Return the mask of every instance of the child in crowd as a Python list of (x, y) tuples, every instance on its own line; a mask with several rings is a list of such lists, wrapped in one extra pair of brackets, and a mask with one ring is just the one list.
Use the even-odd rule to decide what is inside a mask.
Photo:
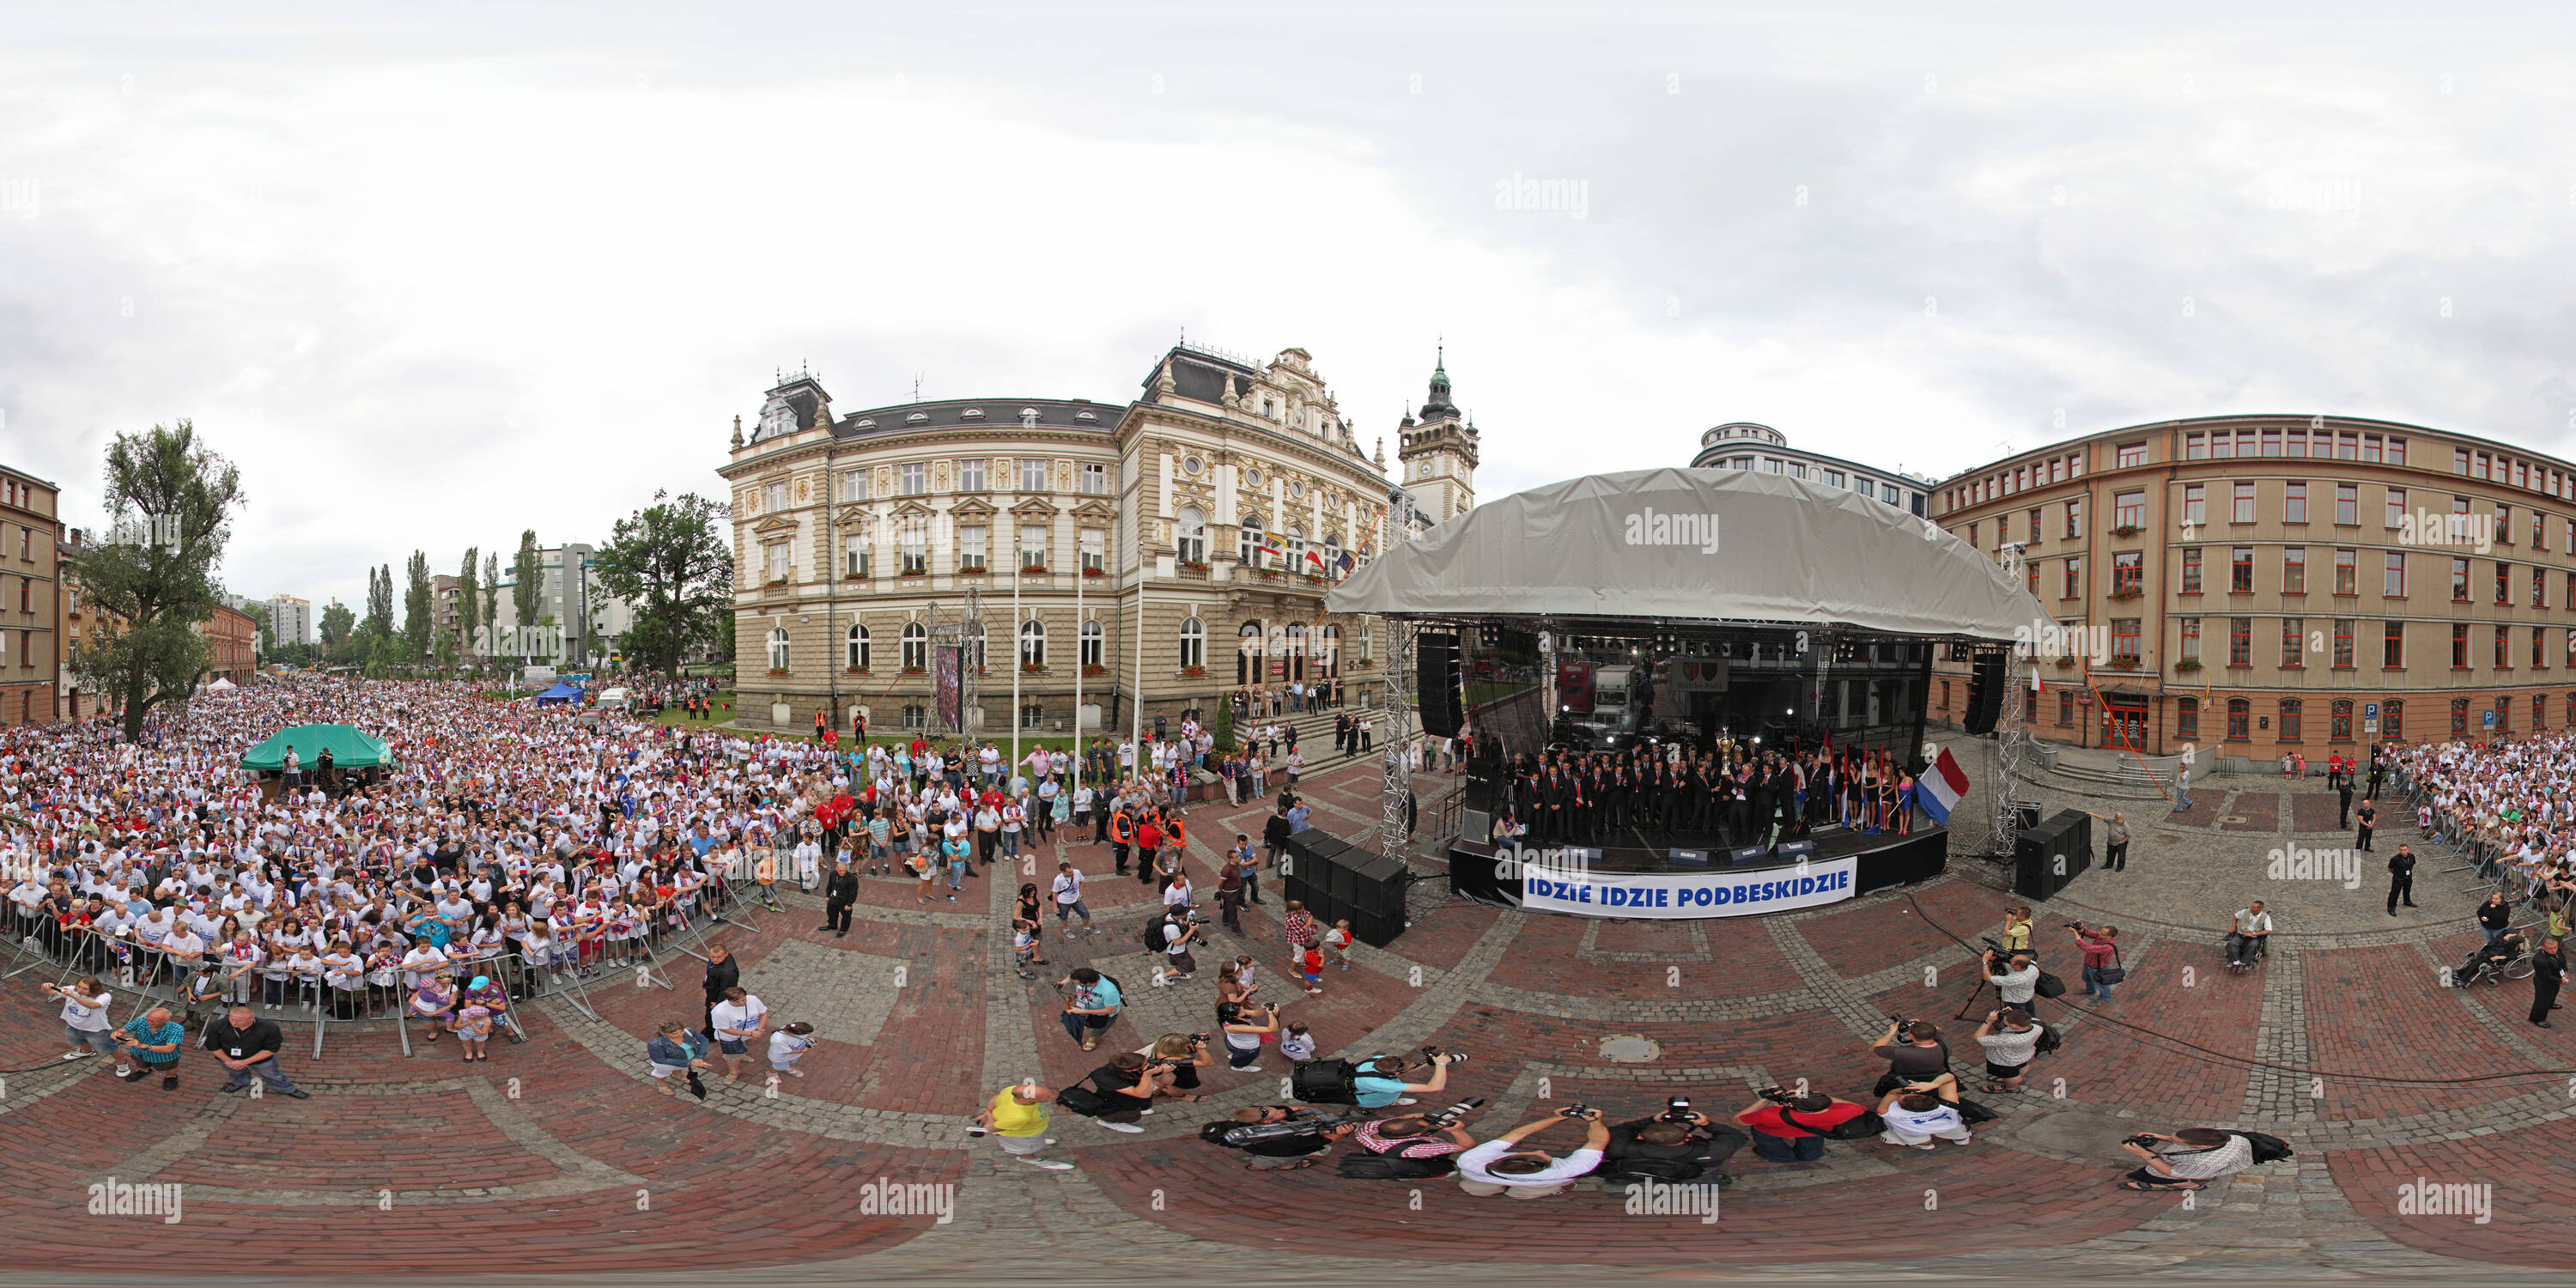
[(493, 1027), (491, 1010), (484, 1005), (466, 1006), (450, 1024), (450, 1031), (456, 1034), (463, 1048), (464, 1063), (487, 1059), (485, 1047)]
[(1035, 923), (1015, 917), (1013, 933), (1014, 961), (1018, 976), (1023, 979), (1033, 979), (1033, 973), (1026, 968), (1032, 963), (1037, 951), (1037, 929)]
[(1302, 1063), (1315, 1058), (1317, 1044), (1303, 1020), (1289, 1023), (1279, 1040), (1279, 1048), (1282, 1056), (1293, 1063)]
[(1334, 928), (1323, 935), (1323, 941), (1333, 960), (1337, 962), (1341, 970), (1346, 971), (1350, 968), (1349, 949), (1352, 939), (1351, 921), (1347, 919), (1337, 920)]
[(769, 1062), (774, 1073), (801, 1078), (806, 1076), (804, 1072), (794, 1067), (795, 1062), (813, 1045), (811, 1035), (814, 1029), (812, 1024), (802, 1021), (789, 1024), (771, 1034), (768, 1049)]
[(1310, 994), (1319, 994), (1323, 992), (1321, 984), (1325, 959), (1320, 938), (1310, 937), (1303, 942), (1301, 963), (1304, 979), (1304, 991)]

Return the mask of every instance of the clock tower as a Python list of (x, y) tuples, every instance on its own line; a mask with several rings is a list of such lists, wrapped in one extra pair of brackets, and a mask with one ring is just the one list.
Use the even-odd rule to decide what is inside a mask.
[(1474, 506), (1473, 473), (1478, 461), (1478, 431), (1454, 403), (1444, 353), (1436, 356), (1427, 399), (1417, 415), (1407, 414), (1399, 426), (1399, 454), (1402, 486), (1414, 495), (1424, 517), (1436, 523), (1462, 515)]

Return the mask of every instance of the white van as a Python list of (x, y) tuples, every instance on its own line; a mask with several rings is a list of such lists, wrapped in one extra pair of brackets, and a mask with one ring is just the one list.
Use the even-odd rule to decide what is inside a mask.
[(603, 690), (597, 697), (596, 706), (600, 708), (624, 708), (628, 700), (628, 691), (622, 687), (614, 687)]

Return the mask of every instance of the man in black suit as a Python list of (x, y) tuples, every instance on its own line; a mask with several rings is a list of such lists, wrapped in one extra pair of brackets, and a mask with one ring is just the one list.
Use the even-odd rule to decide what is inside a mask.
[(2351, 776), (2343, 776), (2336, 784), (2340, 805), (2338, 829), (2348, 825), (2354, 797), (2354, 785)]
[(2408, 908), (2416, 907), (2412, 900), (2412, 882), (2416, 859), (2408, 845), (2402, 844), (2386, 865), (2391, 877), (2387, 905), (2388, 915), (2395, 917), (2401, 897)]
[(2566, 967), (2559, 940), (2553, 937), (2543, 940), (2539, 950), (2534, 956), (2534, 1000), (2528, 1019), (2537, 1027), (2551, 1028), (2547, 1015), (2559, 1005), (2555, 1000), (2561, 988)]
[(846, 937), (851, 926), (852, 910), (859, 893), (858, 880), (850, 865), (850, 861), (845, 857), (836, 862), (834, 872), (826, 886), (826, 922), (822, 929), (833, 931), (836, 937)]

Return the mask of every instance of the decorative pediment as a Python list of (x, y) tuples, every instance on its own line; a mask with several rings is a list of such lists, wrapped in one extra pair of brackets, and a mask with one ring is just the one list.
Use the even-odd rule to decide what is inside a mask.
[(853, 532), (865, 530), (874, 520), (874, 513), (865, 505), (851, 505), (841, 509), (835, 517), (836, 526), (845, 532)]
[(1109, 505), (1098, 499), (1088, 499), (1074, 506), (1072, 512), (1077, 519), (1102, 523), (1114, 521), (1115, 511)]
[(795, 519), (782, 515), (773, 515), (754, 525), (752, 530), (756, 536), (765, 537), (796, 532), (799, 526)]
[(952, 504), (949, 512), (960, 520), (988, 518), (997, 512), (994, 506), (977, 496), (969, 496)]
[(1042, 496), (1031, 495), (1021, 500), (1009, 509), (1017, 519), (1045, 521), (1058, 513), (1058, 508)]
[(896, 506), (893, 511), (893, 517), (899, 522), (927, 519), (936, 513), (931, 507), (918, 499), (907, 499)]

